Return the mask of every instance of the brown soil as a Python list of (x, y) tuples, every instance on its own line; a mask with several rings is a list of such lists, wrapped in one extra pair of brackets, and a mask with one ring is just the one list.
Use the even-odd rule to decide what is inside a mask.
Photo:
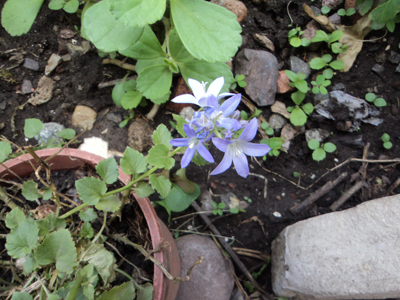
[[(363, 123), (358, 132), (350, 133), (337, 130), (334, 121), (328, 120), (318, 122), (312, 118), (306, 123), (306, 128), (323, 128), (332, 133), (329, 141), (336, 144), (338, 150), (333, 154), (328, 154), (326, 159), (319, 163), (313, 161), (303, 134), (298, 135), (292, 143), (288, 154), (282, 153), (276, 158), (268, 158), (266, 162), (258, 159), (261, 165), (250, 159), (251, 172), (263, 176), (268, 180), (267, 197), (263, 196), (265, 182), (263, 178), (251, 175), (246, 179), (241, 178), (232, 169), (218, 176), (208, 177), (209, 171), (215, 167), (210, 165), (200, 168), (190, 163), (187, 171), (188, 177), (205, 189), (210, 189), (216, 195), (232, 192), (240, 199), (247, 197), (253, 200), (246, 212), (215, 219), (214, 223), (224, 236), (235, 238), (234, 246), (257, 250), (270, 254), (270, 244), (283, 228), (300, 220), (329, 212), (329, 206), (354, 184), (346, 180), (318, 200), (315, 205), (302, 214), (294, 216), (289, 209), (330, 180), (334, 180), (341, 172), (356, 173), (362, 164), (358, 162), (348, 163), (317, 181), (324, 173), (338, 165), (334, 159), (341, 163), (350, 158), (363, 158), (363, 146), (355, 146), (350, 143), (361, 136), (364, 145), (370, 143), (368, 159), (392, 159), (400, 156), (399, 111), (400, 87), (400, 74), (395, 72), (396, 65), (387, 61), (383, 63), (385, 71), (382, 77), (371, 71), (380, 56), (388, 55), (387, 46), (396, 51), (400, 42), (400, 30), (398, 25), (396, 31), (373, 43), (365, 43), (351, 70), (346, 73), (337, 72), (332, 81), (332, 86), (338, 83), (345, 83), (345, 92), (361, 98), (367, 93), (367, 89), (375, 87), (389, 105), (380, 109), (384, 123), (377, 127)], [(11, 37), (0, 27), (0, 66), (11, 66), (10, 57), (17, 53), (40, 62), (39, 72), (28, 70), (20, 65), (10, 70), (15, 81), (0, 79), (0, 104), (5, 101), (7, 107), (0, 111), (0, 123), (6, 124), (0, 133), (19, 145), (26, 145), (34, 141), (26, 142), (23, 136), (24, 119), (37, 118), (45, 122), (56, 122), (72, 129), (71, 116), (76, 105), (88, 105), (98, 112), (98, 118), (92, 131), (84, 133), (83, 137), (98, 136), (109, 142), (110, 149), (124, 151), (127, 145), (127, 128), (119, 128), (117, 124), (105, 118), (108, 112), (123, 116), (129, 115), (126, 111), (115, 106), (111, 98), (111, 88), (98, 89), (99, 83), (122, 77), (127, 73), (115, 66), (101, 64), (101, 59), (93, 49), (84, 55), (73, 57), (70, 62), (64, 62), (51, 77), (58, 78), (52, 100), (45, 104), (34, 107), (28, 104), (21, 110), (16, 111), (14, 133), (11, 124), (11, 118), (17, 107), (28, 100), (29, 96), (18, 93), (23, 79), (29, 79), (36, 86), (52, 53), (65, 54), (65, 49), (60, 44), (59, 30), (67, 28), (74, 30), (74, 25), (79, 25), (79, 18), (59, 11), (51, 11), (44, 5), (29, 34), (21, 37)], [(263, 49), (253, 40), (253, 33), (266, 33), (275, 43), (277, 60), (283, 63), (282, 69), (288, 69), (287, 60), (291, 54), (306, 60), (311, 56), (304, 48), (294, 49), (288, 45), (287, 36), (291, 22), (287, 10), (288, 0), (278, 1), (271, 0), (257, 1), (243, 0), (249, 11), (247, 18), (242, 22), (243, 32), (243, 48)], [(388, 188), (400, 177), (400, 169), (398, 165), (370, 163), (365, 176), (369, 186), (365, 199), (358, 193), (345, 203), (340, 209), (352, 207), (364, 201), (387, 195)], [(288, 9), (294, 24), (304, 28), (310, 19), (303, 13), (302, 4), (306, 3), (321, 7), (321, 0), (311, 2), (307, 1), (292, 1)], [(169, 126), (170, 115), (164, 105), (153, 124), (154, 128), (161, 122)], [(387, 151), (382, 144), (381, 137), (384, 132), (390, 135), (394, 147)], [(259, 281), (272, 294), (269, 275), (267, 271)], [(290, 94), (276, 95), (275, 99), (291, 105)], [(385, 31), (373, 31), (366, 39), (383, 36)], [(162, 219), (168, 224), (168, 217), (163, 209), (159, 207), (158, 211)], [(263, 107), (263, 115), (267, 120), (271, 113), (269, 107)], [(298, 179), (293, 176), (293, 172), (301, 172), (300, 189), (297, 185)], [(222, 157), (222, 153), (214, 149), (213, 154), (218, 162)], [(191, 225), (195, 227), (202, 224), (201, 220), (196, 218)], [(169, 223), (171, 229), (177, 228), (181, 221)], [(274, 217), (273, 212), (280, 212), (282, 218)], [(73, 38), (79, 43), (83, 40), (77, 35)], [(219, 197), (215, 196), (214, 201), (219, 202)], [(400, 192), (398, 187), (393, 193)], [(145, 108), (142, 114), (151, 108)], [(102, 134), (106, 128), (108, 133)], [(151, 199), (157, 201), (157, 196)]]

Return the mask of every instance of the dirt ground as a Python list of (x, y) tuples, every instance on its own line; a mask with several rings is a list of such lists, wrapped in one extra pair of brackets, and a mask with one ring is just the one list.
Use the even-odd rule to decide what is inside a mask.
[[(322, 177), (325, 173), (350, 158), (363, 158), (363, 147), (370, 142), (368, 160), (393, 159), (400, 157), (399, 109), (400, 93), (400, 73), (395, 73), (396, 65), (386, 61), (382, 64), (385, 69), (382, 77), (370, 70), (378, 60), (389, 55), (388, 46), (399, 53), (400, 29), (398, 25), (395, 32), (373, 42), (366, 42), (352, 69), (346, 73), (337, 72), (332, 81), (332, 86), (338, 83), (345, 83), (345, 93), (361, 98), (373, 87), (385, 99), (388, 105), (379, 109), (385, 122), (377, 127), (362, 123), (360, 130), (352, 133), (339, 131), (332, 120), (318, 121), (310, 117), (305, 129), (322, 128), (332, 133), (329, 141), (337, 145), (337, 151), (320, 163), (313, 161), (303, 134), (298, 134), (287, 153), (282, 153), (276, 158), (250, 160), (251, 175), (246, 179), (240, 178), (233, 169), (217, 176), (209, 177), (209, 172), (215, 167), (210, 165), (201, 168), (193, 164), (189, 165), (187, 172), (189, 178), (214, 194), (213, 200), (219, 202), (219, 195), (232, 192), (242, 201), (246, 196), (252, 200), (245, 213), (215, 218), (213, 223), (224, 237), (235, 237), (234, 247), (248, 248), (270, 254), (270, 245), (279, 232), (287, 226), (303, 219), (329, 212), (329, 206), (354, 184), (345, 180), (318, 200), (313, 207), (298, 215), (291, 214), (290, 208), (304, 199), (327, 182), (336, 179), (342, 172), (356, 173), (361, 165), (360, 161), (347, 163)], [(22, 146), (35, 142), (25, 140), (23, 135), (24, 119), (37, 118), (44, 122), (56, 122), (72, 129), (71, 117), (76, 105), (87, 105), (99, 113), (94, 128), (82, 137), (96, 136), (108, 141), (111, 149), (123, 152), (128, 144), (128, 126), (120, 129), (116, 123), (107, 119), (107, 112), (123, 117), (129, 113), (115, 106), (111, 98), (111, 87), (99, 89), (97, 84), (123, 77), (127, 72), (112, 65), (104, 65), (94, 48), (85, 54), (72, 57), (71, 61), (63, 62), (51, 76), (56, 83), (52, 99), (46, 103), (35, 107), (27, 103), (22, 109), (16, 109), (31, 97), (20, 93), (22, 81), (27, 78), (36, 87), (51, 54), (66, 54), (65, 42), (71, 41), (60, 38), (60, 29), (70, 29), (74, 31), (80, 20), (75, 16), (58, 11), (51, 11), (44, 5), (29, 34), (19, 37), (11, 37), (0, 27), (0, 124), (4, 122), (4, 128), (0, 130), (1, 135)], [(303, 11), (302, 3), (321, 7), (321, 1), (293, 1), (287, 10), (287, 0), (277, 1), (270, 0), (258, 1), (243, 0), (249, 12), (247, 17), (241, 24), (243, 28), (243, 48), (265, 50), (253, 40), (253, 33), (265, 33), (275, 44), (275, 54), (279, 62), (283, 62), (282, 69), (288, 69), (288, 58), (293, 54), (308, 62), (311, 56), (310, 52), (303, 48), (294, 49), (288, 44), (287, 37), (291, 20), (303, 29), (310, 20)], [(365, 179), (369, 186), (363, 195), (359, 192), (349, 199), (340, 209), (352, 207), (364, 201), (387, 195), (389, 187), (400, 177), (400, 167), (396, 164), (369, 163), (367, 167)], [(17, 56), (31, 59), (39, 61), (40, 71), (29, 70), (9, 59)], [(155, 121), (150, 124), (155, 128), (160, 122), (170, 126), (171, 114), (164, 105), (159, 112)], [(190, 209), (181, 214), (173, 214), (169, 227), (174, 230), (190, 217), (174, 220), (178, 216), (191, 213)], [(179, 228), (186, 230), (204, 225), (198, 216)], [(260, 282), (268, 292), (272, 293), (269, 270), (261, 277)], [(390, 135), (394, 148), (387, 150), (383, 147), (381, 137), (384, 132)], [(276, 99), (288, 105), (292, 102), (289, 94), (276, 94)], [(385, 30), (371, 32), (366, 39), (385, 36)], [(157, 212), (168, 225), (168, 217), (163, 208), (158, 207)], [(267, 120), (271, 114), (270, 107), (262, 107), (263, 115)], [(217, 149), (211, 152), (218, 162), (223, 156)], [(136, 118), (144, 115), (151, 107), (146, 107), (136, 114)], [(73, 38), (79, 46), (84, 40), (77, 34)], [(353, 145), (357, 138), (362, 140), (362, 145)], [(301, 179), (294, 177), (294, 172), (301, 172)], [(250, 268), (256, 262), (245, 261)], [(392, 193), (400, 193), (399, 187)], [(275, 217), (277, 211), (282, 217)], [(9, 73), (3, 72), (10, 67)], [(320, 56), (322, 50), (316, 50)], [(159, 200), (155, 195), (152, 200)], [(248, 109), (243, 105), (240, 109)]]

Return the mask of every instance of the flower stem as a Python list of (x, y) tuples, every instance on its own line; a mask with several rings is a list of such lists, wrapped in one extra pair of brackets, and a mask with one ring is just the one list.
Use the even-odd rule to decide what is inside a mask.
[(104, 211), (104, 217), (102, 227), (101, 226), (100, 230), (92, 241), (92, 245), (93, 244), (98, 240), (102, 233), (105, 227), (107, 219), (107, 211)]

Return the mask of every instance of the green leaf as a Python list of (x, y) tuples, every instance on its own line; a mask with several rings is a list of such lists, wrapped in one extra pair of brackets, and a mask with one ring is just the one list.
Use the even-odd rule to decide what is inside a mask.
[(391, 20), (395, 19), (396, 15), (400, 12), (400, 2), (397, 0), (390, 0), (386, 1), (382, 1), (375, 9), (373, 9), (369, 15), (370, 20), (374, 20), (375, 22), (379, 24), (383, 24)]
[(265, 131), (267, 135), (272, 136), (274, 133), (274, 129), (270, 127)]
[(80, 236), (83, 237), (90, 239), (94, 236), (94, 231), (90, 223), (89, 222), (85, 222), (82, 226), (82, 228), (80, 232)]
[(359, 10), (359, 11), (361, 15), (365, 15), (372, 7), (374, 2), (374, 0), (358, 0), (357, 3)]
[(296, 36), (298, 32), (296, 28), (291, 29), (288, 33), (288, 37), (290, 38)]
[(163, 200), (167, 196), (171, 189), (171, 184), (170, 180), (161, 175), (159, 176), (155, 175), (157, 174), (153, 174), (149, 176), (149, 181), (151, 185), (160, 195)]
[(176, 185), (185, 193), (188, 194), (192, 194), (196, 189), (195, 183), (194, 183), (187, 178), (186, 175), (186, 168), (182, 169), (179, 169), (173, 176), (173, 180)]
[(141, 73), (145, 68), (156, 65), (160, 65), (165, 64), (164, 59), (164, 57), (160, 57), (156, 59), (151, 59), (143, 60), (141, 59), (136, 62), (136, 67), (135, 69), (137, 74)]
[(172, 146), (169, 142), (173, 139), (172, 138), (171, 134), (167, 128), (164, 124), (160, 124), (157, 128), (153, 133), (152, 138), (155, 145), (162, 144), (166, 146), (167, 146), (168, 150), (172, 148)]
[(145, 182), (138, 182), (134, 188), (134, 190), (139, 198), (143, 198), (147, 197), (152, 194), (154, 193), (154, 191), (152, 187), (148, 184)]
[(242, 42), (241, 34), (241, 27), (237, 20), (237, 16), (225, 8), (212, 3), (201, 0), (194, 0), (190, 1), (182, 0), (170, 0), (172, 18), (176, 29), (186, 49), (195, 57), (201, 60), (212, 62), (225, 62), (234, 56)]
[(320, 89), (321, 94), (326, 95), (328, 93), (327, 89), (323, 86), (321, 86)]
[(296, 105), (300, 105), (305, 98), (305, 93), (304, 93), (300, 91), (297, 91), (293, 93), (292, 92), (291, 97), (293, 101)]
[[(344, 34), (343, 31), (339, 30), (337, 30), (333, 32), (332, 33), (330, 37), (330, 43), (332, 43), (338, 41), (339, 41), (340, 38), (343, 37)], [(328, 62), (331, 60), (327, 61)]]
[(227, 64), (220, 62), (210, 63), (205, 61), (193, 60), (188, 62), (182, 63), (177, 62), (180, 69), (183, 77), (187, 84), (189, 78), (195, 79), (200, 82), (213, 82), (216, 78), (224, 76), (224, 85), (222, 89), (221, 88), (221, 93), (228, 92), (230, 84), (229, 83), (233, 78), (232, 72)]
[(194, 58), (187, 50), (183, 44), (175, 28), (170, 32), (169, 39), (169, 50), (172, 57), (176, 62), (179, 62), (184, 63), (193, 60)]
[(330, 54), (326, 54), (321, 57), (326, 63), (328, 63), (332, 60), (332, 56)]
[(290, 45), (294, 47), (300, 47), (302, 44), (302, 42), (300, 38), (296, 36), (295, 36), (289, 39), (289, 41)]
[(122, 96), (121, 100), (121, 104), (124, 109), (128, 110), (136, 108), (140, 103), (143, 97), (141, 93), (137, 91), (128, 91)]
[(146, 26), (143, 31), (141, 36), (137, 42), (126, 49), (118, 52), (125, 56), (136, 59), (154, 59), (160, 57), (169, 57), (162, 48), (156, 36), (150, 26)]
[(62, 9), (68, 0), (51, 0), (51, 1), (48, 6), (51, 10), (57, 10)]
[(107, 158), (109, 159), (104, 159), (100, 161), (96, 167), (96, 171), (107, 184), (111, 184), (117, 181), (119, 175), (119, 171), (117, 163), (114, 158)]
[(75, 130), (68, 128), (66, 129), (64, 129), (57, 133), (57, 136), (63, 138), (67, 140), (69, 140), (73, 139), (76, 135), (76, 134)]
[(323, 6), (321, 9), (321, 13), (324, 14), (326, 14), (330, 12), (330, 8), (327, 6)]
[(325, 77), (322, 75), (318, 75), (316, 79), (316, 83), (319, 85), (322, 85), (325, 80)]
[(323, 147), (324, 150), (329, 153), (333, 153), (337, 149), (336, 145), (333, 144), (333, 143), (327, 142), (329, 143), (325, 143)]
[(77, 255), (74, 242), (70, 233), (67, 229), (62, 229), (55, 232), (49, 234), (40, 245), (38, 245), (36, 253), (36, 259), (39, 264), (43, 266), (47, 265), (51, 263), (56, 263), (56, 267), (59, 272), (71, 273), (73, 269)]
[(127, 77), (129, 75), (127, 75), (115, 85), (112, 91), (112, 98), (114, 102), (118, 107), (119, 105), (120, 107), (122, 98), (125, 93), (124, 85)]
[[(390, 136), (386, 133), (384, 133), (381, 138), (383, 142), (387, 142), (390, 141)], [(8, 226), (7, 226), (7, 227), (11, 228)]]
[(183, 125), (188, 122), (186, 122), (185, 118), (184, 118), (179, 115), (174, 114), (172, 115), (177, 124), (176, 127), (176, 129), (178, 132), (182, 137), (186, 137), (186, 133), (183, 130)]
[(389, 32), (393, 32), (395, 28), (395, 24), (393, 20), (391, 20), (386, 23), (386, 28), (387, 28)]
[(320, 144), (318, 140), (314, 139), (311, 139), (308, 143), (308, 147), (312, 150), (314, 150), (318, 148), (319, 148)]
[(147, 283), (143, 285), (137, 291), (137, 300), (152, 300), (153, 298), (154, 287), (153, 286), (151, 283)]
[(174, 159), (169, 157), (169, 149), (166, 145), (162, 144), (158, 144), (158, 145), (153, 146), (149, 151), (147, 158), (147, 163), (161, 169), (165, 168), (166, 169), (170, 169), (175, 165), (175, 161)]
[(192, 203), (192, 202), (198, 198), (201, 192), (201, 191), (200, 187), (196, 184), (195, 185), (195, 190), (193, 193), (189, 194), (183, 192), (181, 188), (175, 184), (174, 184), (171, 190), (165, 199), (165, 201), (168, 207), (174, 212), (179, 212), (183, 211), (189, 207)]
[(33, 300), (32, 296), (29, 293), (25, 292), (14, 292), (12, 295), (12, 296), (11, 300)]
[(314, 107), (312, 103), (307, 103), (303, 105), (302, 108), (304, 112), (308, 115), (312, 113), (314, 111)]
[(76, 181), (75, 184), (78, 193), (81, 200), (86, 204), (90, 205), (94, 205), (98, 203), (98, 202), (106, 192), (107, 191), (107, 187), (106, 185), (101, 179), (93, 177), (84, 177), (84, 178)]
[(391, 149), (393, 145), (392, 144), (392, 143), (388, 141), (389, 142), (386, 142), (383, 144), (384, 148), (389, 149)]
[(365, 95), (365, 99), (369, 102), (373, 102), (376, 98), (376, 95), (373, 93), (368, 93)]
[(118, 195), (116, 194), (102, 198), (96, 205), (95, 204), (96, 209), (109, 212), (115, 212), (120, 208), (121, 204), (121, 202)]
[(147, 170), (146, 166), (147, 166), (145, 159), (145, 157), (139, 152), (129, 147), (127, 147), (124, 153), (124, 156), (121, 158), (120, 163), (121, 168), (127, 175), (131, 175), (138, 174), (145, 172)]
[(154, 103), (160, 105), (167, 102), (169, 100), (171, 93), (170, 89), (166, 94), (161, 97), (154, 99), (154, 98), (150, 100)]
[(28, 32), (30, 29), (38, 13), (43, 2), (43, 0), (9, 0), (5, 2), (1, 15), (1, 24), (7, 31), (11, 36), (19, 36)]
[(25, 261), (23, 264), (23, 266), (24, 274), (27, 275), (31, 274), (39, 265), (34, 257), (34, 255), (33, 253), (29, 253), (26, 257)]
[(78, 0), (69, 0), (65, 5), (63, 8), (67, 13), (75, 13), (78, 9), (80, 4)]
[(295, 82), (295, 86), (299, 91), (303, 93), (307, 93), (307, 92), (309, 89), (306, 81), (304, 80), (299, 80)]
[(118, 286), (113, 287), (111, 290), (103, 292), (97, 299), (98, 300), (109, 300), (113, 299), (124, 300), (133, 300), (135, 297), (135, 289), (133, 284), (131, 280), (122, 284)]
[(134, 26), (143, 27), (148, 24), (152, 24), (161, 19), (163, 16), (166, 9), (166, 0), (133, 0), (129, 1), (119, 0), (110, 0), (110, 9), (116, 20), (120, 21), (128, 26)]
[(86, 222), (90, 222), (96, 219), (97, 217), (97, 215), (93, 208), (86, 208), (86, 210), (82, 210), (79, 212), (79, 216), (82, 221)]
[(18, 206), (17, 208), (12, 209), (12, 211), (7, 214), (6, 217), (5, 223), (6, 225), (9, 229), (13, 229), (17, 227), (22, 221), (26, 219), (25, 215)]
[(331, 81), (329, 80), (325, 80), (322, 84), (323, 87), (326, 87), (330, 85), (331, 83)]
[(150, 66), (141, 71), (137, 79), (137, 87), (140, 92), (144, 96), (149, 99), (158, 98), (166, 94), (169, 90), (171, 86), (172, 82), (172, 72), (170, 71), (168, 66), (164, 64), (165, 65), (156, 65)]
[(287, 109), (288, 112), (291, 113), (295, 107), (291, 106), (288, 106)]
[(310, 40), (306, 38), (302, 38), (301, 41), (301, 45), (304, 47), (308, 47), (311, 43), (311, 41)]
[(121, 22), (116, 21), (110, 10), (110, 5), (109, 0), (104, 0), (93, 5), (88, 9), (85, 12), (82, 17), (82, 29), (85, 34), (85, 38), (89, 39), (96, 47), (98, 49), (105, 52), (122, 51), (135, 43), (140, 37), (143, 31), (143, 28), (137, 27), (131, 27), (127, 26)]
[(377, 98), (374, 102), (375, 106), (379, 107), (383, 107), (387, 105), (386, 101), (382, 98)]
[(66, 226), (66, 221), (57, 217), (52, 213), (51, 213), (44, 219), (37, 221), (39, 229), (39, 235), (41, 236), (45, 236), (49, 234), (49, 233), (60, 229), (64, 229)]
[(327, 42), (329, 41), (329, 37), (325, 32), (321, 30), (317, 30), (315, 35), (314, 38), (312, 38), (311, 42), (319, 42), (323, 41)]
[(32, 201), (36, 200), (42, 197), (42, 195), (37, 189), (37, 184), (32, 180), (28, 180), (23, 183), (22, 192), (22, 194), (27, 200)]
[(324, 59), (317, 57), (311, 60), (309, 64), (312, 69), (319, 70), (325, 67), (327, 63), (326, 62)]
[(21, 258), (32, 251), (36, 247), (37, 241), (39, 237), (39, 229), (37, 224), (33, 220), (29, 219), (25, 219), (7, 235), (5, 247), (6, 247), (8, 255), (9, 255), (15, 259)]
[(326, 155), (326, 154), (325, 150), (321, 148), (318, 148), (314, 150), (312, 154), (313, 160), (317, 161), (321, 161), (325, 159)]
[(284, 70), (285, 73), (292, 82), (294, 82), (298, 80), (297, 74), (292, 71), (288, 70)]
[(333, 70), (328, 68), (329, 69), (325, 69), (323, 72), (323, 76), (327, 79), (331, 79), (332, 78), (334, 74)]
[(346, 14), (347, 16), (351, 16), (355, 14), (356, 13), (356, 9), (353, 7), (351, 7), (347, 9)]
[(0, 162), (4, 162), (12, 152), (12, 149), (10, 143), (4, 141), (0, 141)]
[(318, 94), (320, 89), (319, 88), (318, 86), (314, 86), (312, 89), (312, 91), (314, 94)]
[(43, 128), (43, 124), (40, 120), (32, 118), (33, 119), (25, 119), (24, 134), (27, 138), (32, 138), (36, 135), (40, 135), (39, 134)]
[(272, 148), (270, 149), (280, 150), (283, 144), (283, 142), (282, 138), (278, 137), (273, 137), (268, 140), (268, 145)]
[(336, 70), (340, 70), (344, 68), (344, 62), (341, 60), (336, 60), (332, 62), (328, 65), (332, 68)]
[(337, 13), (339, 16), (345, 16), (346, 14), (346, 10), (342, 8), (338, 10)]

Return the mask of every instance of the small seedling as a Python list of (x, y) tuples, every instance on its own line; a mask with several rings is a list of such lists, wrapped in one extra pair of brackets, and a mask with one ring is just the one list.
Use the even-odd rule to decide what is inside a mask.
[(384, 143), (383, 144), (384, 148), (389, 149), (391, 149), (393, 145), (392, 144), (390, 141), (390, 136), (386, 133), (384, 133), (381, 138)]
[[(310, 66), (312, 69), (319, 70), (328, 67), (330, 67), (336, 70), (340, 70), (344, 68), (344, 63), (342, 60), (338, 60), (332, 61), (332, 57), (330, 54), (326, 54), (321, 57), (317, 57), (312, 59), (310, 62)], [(333, 76), (328, 77), (325, 76), (325, 74), (324, 74), (325, 78), (329, 79)], [(333, 71), (332, 74), (333, 75)]]
[(294, 177), (298, 178), (298, 185), (300, 185), (301, 177), (301, 172), (294, 172), (293, 175)]
[(296, 27), (296, 28), (290, 30), (288, 34), (289, 42), (293, 47), (297, 47), (296, 48), (301, 46), (306, 47), (310, 45), (310, 40), (306, 39), (308, 38), (302, 38), (301, 40), (300, 36), (305, 32), (303, 31), (301, 31), (300, 27)]
[(313, 159), (316, 161), (320, 161), (324, 160), (326, 156), (326, 152), (331, 153), (333, 153), (337, 148), (334, 144), (329, 142), (321, 145), (319, 141), (315, 139), (311, 139), (308, 143), (309, 149), (314, 150), (312, 154)]
[(382, 98), (377, 98), (375, 94), (373, 93), (368, 93), (365, 95), (365, 99), (369, 102), (373, 102), (375, 106), (379, 107), (383, 107), (387, 105), (386, 101)]
[[(125, 119), (121, 122), (119, 123), (119, 127), (122, 128), (126, 126), (129, 122), (130, 120), (134, 118), (135, 114), (136, 113), (132, 110), (131, 110), (129, 115), (125, 117)], [(176, 124), (172, 122), (174, 125)]]
[(243, 80), (245, 79), (245, 75), (241, 74), (237, 74), (231, 81), (231, 85), (230, 89), (234, 90), (238, 86), (242, 88), (246, 87), (247, 85), (247, 83)]
[(337, 13), (340, 16), (350, 16), (355, 14), (356, 12), (355, 8), (353, 7), (350, 8), (346, 10), (344, 9), (343, 8), (338, 10)]
[(321, 13), (325, 15), (329, 13), (330, 12), (330, 8), (327, 6), (323, 6), (321, 9)]
[(292, 82), (288, 84), (292, 87), (295, 87), (300, 91), (303, 93), (307, 93), (309, 90), (309, 88), (307, 84), (307, 81), (305, 80), (306, 76), (304, 73), (298, 72), (297, 74), (289, 70), (284, 70), (285, 73)]
[(250, 198), (246, 196), (242, 197), (245, 198), (243, 199), (250, 203), (252, 203), (252, 199), (250, 199)]
[(268, 122), (263, 122), (262, 124), (261, 122), (261, 127), (265, 132), (266, 134), (270, 136), (274, 135), (274, 129), (270, 127)]
[[(281, 149), (282, 146), (284, 142), (281, 137), (274, 137), (267, 140), (268, 139), (263, 139), (259, 142), (261, 143), (270, 146), (271, 150), (268, 154), (271, 156), (279, 156)], [(266, 156), (265, 157), (264, 155), (263, 160), (266, 160)]]
[(307, 121), (307, 115), (311, 114), (313, 112), (314, 108), (313, 104), (309, 103), (304, 104), (300, 108), (300, 105), (303, 101), (305, 98), (305, 94), (299, 91), (296, 92), (291, 94), (292, 99), (296, 105), (295, 107), (291, 106), (287, 107), (287, 111), (291, 113), (290, 116), (290, 120), (292, 124), (296, 126), (300, 126), (304, 125)]
[(342, 53), (346, 51), (348, 47), (337, 41), (345, 34), (342, 31), (338, 30), (335, 31), (329, 34), (328, 35), (325, 31), (319, 30), (317, 30), (315, 35), (311, 42), (325, 42), (327, 43), (329, 48), (335, 53)]
[(324, 95), (326, 95), (328, 92), (326, 88), (328, 86), (332, 83), (331, 82), (330, 80), (326, 80), (324, 75), (318, 75), (316, 79), (316, 81), (311, 81), (311, 83), (313, 86), (312, 91), (314, 94), (318, 94), (319, 92)]
[(223, 210), (225, 207), (226, 206), (225, 203), (221, 202), (217, 204), (216, 202), (212, 201), (211, 203), (214, 208), (213, 210), (213, 214), (215, 215), (219, 214), (218, 215), (222, 216), (223, 214)]

